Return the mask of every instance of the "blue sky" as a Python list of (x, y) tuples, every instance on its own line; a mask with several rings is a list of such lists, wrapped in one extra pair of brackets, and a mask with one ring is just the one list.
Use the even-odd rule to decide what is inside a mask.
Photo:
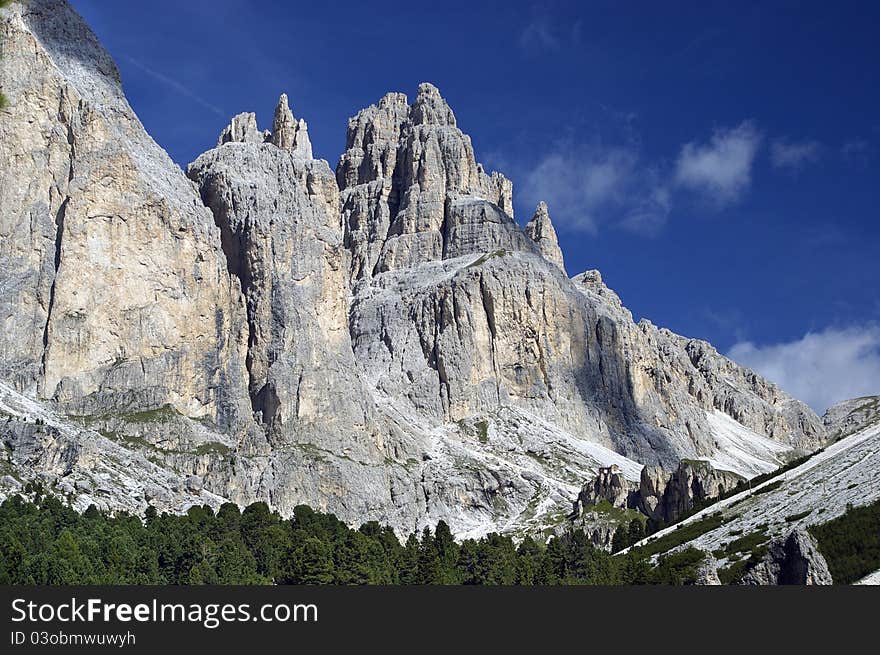
[(212, 145), (232, 114), (256, 110), (261, 126), (268, 127), (278, 94), (287, 91), (295, 115), (307, 119), (315, 153), (334, 165), (343, 149), (347, 118), (390, 90), (412, 94), (421, 80), (435, 83), (453, 107), (461, 128), (471, 135), (479, 161), (513, 179), (517, 220), (527, 221), (538, 200), (547, 200), (571, 274), (597, 267), (635, 315), (689, 336), (699, 337), (772, 378), (819, 410), (844, 397), (880, 392), (880, 215), (880, 46), (876, 37), (880, 6), (875, 3), (744, 2), (364, 3), (211, 0), (128, 2), (73, 0), (120, 66), (129, 100), (152, 135), (182, 167)]

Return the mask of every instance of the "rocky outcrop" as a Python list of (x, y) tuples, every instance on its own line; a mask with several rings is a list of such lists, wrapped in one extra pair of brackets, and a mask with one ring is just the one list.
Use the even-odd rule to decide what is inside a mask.
[(217, 143), (218, 147), (229, 142), (256, 143), (261, 143), (269, 140), (271, 133), (267, 131), (260, 132), (257, 127), (256, 115), (252, 112), (247, 113), (241, 113), (233, 117), (229, 125), (222, 131)]
[(698, 565), (695, 572), (692, 584), (699, 586), (717, 586), (722, 584), (718, 572), (717, 562), (712, 555), (707, 554), (706, 556)]
[(555, 229), (552, 224), (546, 203), (542, 201), (538, 206), (533, 216), (525, 227), (525, 234), (538, 245), (540, 253), (549, 261), (557, 266), (564, 272), (565, 268), (562, 251), (559, 246)]
[(833, 441), (855, 433), (868, 427), (880, 422), (880, 396), (868, 396), (844, 401), (829, 408), (823, 416), (823, 422), (828, 432), (829, 440)]
[(573, 518), (578, 518), (591, 508), (605, 501), (615, 508), (637, 510), (659, 524), (673, 523), (696, 507), (718, 497), (733, 488), (745, 478), (731, 472), (716, 469), (707, 461), (682, 460), (676, 469), (669, 470), (659, 466), (646, 466), (642, 468), (639, 483), (628, 480), (621, 469), (615, 465), (599, 468), (596, 476), (584, 484), (573, 506)]
[(302, 119), (296, 120), (293, 115), (288, 104), (288, 98), (286, 94), (281, 94), (275, 110), (272, 130), (269, 141), (280, 149), (289, 151), (296, 156), (312, 160), (312, 148), (308, 135), (306, 122)]
[(643, 468), (639, 486), (634, 498), (634, 506), (650, 518), (662, 523), (673, 523), (694, 508), (731, 490), (745, 478), (730, 472), (716, 469), (706, 461), (683, 460), (675, 470), (669, 471), (659, 467), (647, 466)]
[(825, 559), (818, 550), (816, 543), (812, 536), (804, 529), (795, 529), (784, 538), (776, 539), (770, 543), (767, 554), (745, 574), (741, 581), (742, 585), (832, 585), (833, 581)]
[(611, 553), (615, 532), (618, 530), (626, 530), (626, 525), (623, 526), (605, 516), (596, 512), (587, 512), (580, 517), (579, 528), (583, 530), (590, 542), (596, 547)]
[(578, 515), (582, 514), (583, 509), (598, 504), (603, 501), (607, 501), (613, 507), (624, 508), (633, 507), (635, 502), (631, 496), (636, 491), (637, 486), (625, 478), (623, 473), (617, 465), (599, 468), (598, 473), (594, 479), (586, 483), (582, 488), (575, 503), (574, 512)]
[(525, 236), (512, 219), (512, 186), (500, 174), (487, 175), (475, 160), (470, 138), (459, 130), (453, 113), (434, 85), (420, 84), (415, 102), (408, 107), (406, 96), (396, 93), (386, 95), (378, 104), (361, 111), (349, 121), (346, 150), (339, 162), (336, 174), (342, 196), (342, 212), (346, 233), (346, 244), (352, 251), (351, 280), (368, 278), (376, 273), (404, 268), (472, 252), (527, 248)]

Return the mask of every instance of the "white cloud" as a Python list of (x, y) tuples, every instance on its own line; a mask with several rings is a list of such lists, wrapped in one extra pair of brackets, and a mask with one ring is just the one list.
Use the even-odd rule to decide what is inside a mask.
[(790, 142), (776, 139), (771, 146), (771, 162), (775, 168), (786, 169), (796, 172), (802, 169), (806, 164), (818, 161), (821, 145), (816, 141)]
[(526, 176), (519, 195), (528, 203), (535, 206), (541, 200), (547, 202), (552, 217), (559, 226), (595, 233), (600, 224), (613, 222), (638, 233), (652, 233), (665, 223), (670, 207), (669, 191), (665, 189), (652, 169), (641, 164), (638, 151), (633, 147), (626, 146), (616, 147), (563, 145), (545, 155)]
[[(752, 122), (744, 121), (736, 127), (717, 129), (707, 142), (692, 141), (683, 145), (676, 160), (662, 159), (646, 162), (641, 155), (638, 135), (632, 129), (633, 115), (620, 114), (614, 118), (622, 125), (624, 136), (620, 146), (563, 142), (544, 155), (530, 171), (521, 176), (523, 183), (518, 192), (521, 199), (531, 204), (546, 200), (554, 220), (564, 227), (595, 233), (601, 225), (612, 224), (642, 235), (655, 235), (666, 223), (673, 208), (686, 192), (696, 192), (710, 208), (720, 209), (738, 200), (751, 186), (753, 167), (763, 139), (762, 134)], [(794, 143), (777, 140), (772, 144), (771, 156), (775, 166), (794, 169), (818, 157), (822, 146), (813, 142)]]
[(788, 393), (805, 402), (820, 413), (835, 403), (851, 398), (880, 394), (880, 324), (869, 324), (844, 328), (828, 328), (820, 332), (810, 332), (800, 339), (789, 342), (762, 346), (749, 342), (738, 343), (731, 348), (727, 356), (775, 382)]
[(737, 200), (751, 185), (751, 169), (761, 141), (761, 136), (751, 122), (744, 122), (735, 128), (716, 130), (708, 143), (702, 144), (691, 142), (684, 145), (677, 161), (675, 179), (679, 185), (707, 194), (710, 203), (722, 206)]

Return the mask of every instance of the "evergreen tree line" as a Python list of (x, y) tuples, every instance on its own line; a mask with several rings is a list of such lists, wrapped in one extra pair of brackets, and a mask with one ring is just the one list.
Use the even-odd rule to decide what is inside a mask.
[(809, 530), (817, 540), (820, 551), (825, 558), (835, 584), (850, 584), (880, 569), (880, 500), (870, 505), (861, 507), (849, 506), (846, 513), (824, 524), (811, 526)]
[(354, 530), (330, 514), (320, 513), (301, 505), (286, 520), (260, 501), (242, 509), (228, 502), (215, 511), (208, 506), (192, 507), (185, 515), (159, 514), (149, 507), (144, 518), (121, 512), (112, 514), (89, 507), (82, 515), (52, 495), (36, 490), (33, 502), (14, 495), (0, 504), (0, 584), (29, 585), (119, 584), (175, 585), (214, 584), (556, 585), (685, 584), (691, 579), (694, 567), (705, 554), (692, 549), (662, 559), (656, 567), (637, 551), (615, 557), (594, 546), (583, 531), (574, 531), (542, 541), (527, 537), (517, 544), (511, 537), (497, 534), (456, 542), (444, 521), (401, 542), (391, 528), (371, 521)]

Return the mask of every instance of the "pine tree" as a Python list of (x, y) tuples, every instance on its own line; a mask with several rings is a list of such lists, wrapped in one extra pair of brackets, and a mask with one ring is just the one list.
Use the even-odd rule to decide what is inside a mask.
[(625, 549), (630, 545), (629, 531), (627, 527), (621, 525), (616, 528), (612, 538), (611, 548), (613, 553), (616, 553)]
[(417, 569), (416, 584), (439, 584), (442, 582), (441, 571), (441, 563), (440, 558), (434, 538), (431, 533), (429, 528), (426, 527), (423, 532), (421, 541), (419, 545), (419, 555)]
[(408, 585), (419, 584), (419, 571), (420, 545), (415, 533), (411, 533), (408, 538), (401, 556), (399, 567), (401, 584)]
[(639, 519), (635, 518), (630, 522), (629, 529), (629, 540), (631, 546), (635, 544), (646, 536), (643, 524)]
[(448, 525), (445, 521), (440, 520), (435, 529), (434, 541), (440, 562), (439, 583), (448, 585), (459, 584), (460, 580), (460, 576), (457, 568), (459, 549)]
[(329, 545), (314, 537), (306, 538), (299, 561), (301, 569), (295, 579), (294, 584), (331, 584), (334, 580), (334, 564)]

